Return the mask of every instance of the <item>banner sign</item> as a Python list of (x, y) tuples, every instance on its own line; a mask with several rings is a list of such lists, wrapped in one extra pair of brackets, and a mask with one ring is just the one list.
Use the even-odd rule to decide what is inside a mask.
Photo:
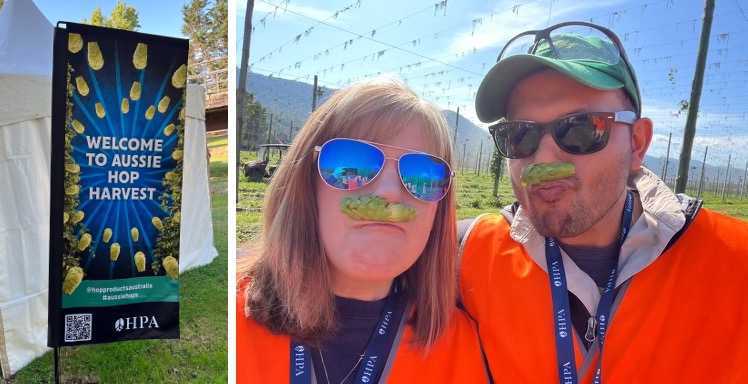
[(187, 66), (188, 40), (171, 38), (71, 23), (59, 23), (55, 30), (52, 109), (52, 149), (49, 320), (48, 346), (52, 347), (138, 339), (179, 338), (179, 239), (184, 138), (184, 115)]

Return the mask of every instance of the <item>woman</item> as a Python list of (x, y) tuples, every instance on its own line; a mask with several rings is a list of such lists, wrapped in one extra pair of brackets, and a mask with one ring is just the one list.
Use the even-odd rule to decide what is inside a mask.
[[(457, 252), (453, 188), (449, 188), (453, 177), (449, 164), (453, 157), (448, 127), (439, 109), (417, 97), (406, 85), (391, 79), (378, 79), (339, 90), (307, 120), (267, 190), (263, 215), (263, 239), (255, 260), (238, 262), (237, 306), (237, 383), (342, 383), (483, 382), (487, 381), (474, 324), (456, 307), (456, 272), (454, 258)], [(368, 183), (350, 190), (334, 181), (344, 170), (369, 179)], [(429, 183), (435, 192), (423, 196), (406, 190), (406, 184)]]

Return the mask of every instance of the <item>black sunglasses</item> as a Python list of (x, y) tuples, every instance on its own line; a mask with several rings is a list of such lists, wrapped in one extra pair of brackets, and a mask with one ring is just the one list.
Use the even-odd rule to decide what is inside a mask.
[[(621, 42), (615, 33), (608, 29), (592, 23), (574, 21), (557, 24), (541, 30), (534, 30), (523, 32), (509, 40), (498, 56), (497, 62), (511, 56), (519, 54), (536, 54), (538, 48), (549, 49), (556, 60), (587, 60), (604, 62), (613, 65), (617, 64), (620, 59), (624, 62), (635, 87), (638, 102), (637, 107), (641, 100), (641, 93), (635, 73)], [(615, 51), (606, 50), (602, 44), (599, 49), (578, 50), (564, 42), (562, 36), (567, 36), (573, 34), (589, 36), (594, 36), (610, 43), (615, 47)], [(585, 32), (580, 32), (578, 27), (589, 28)], [(637, 118), (642, 111), (637, 110)], [(557, 42), (556, 37), (562, 38)], [(541, 44), (546, 41), (547, 45)]]
[(571, 154), (582, 155), (597, 152), (604, 148), (607, 144), (611, 128), (614, 123), (621, 123), (633, 125), (637, 118), (636, 113), (631, 111), (621, 111), (619, 112), (588, 112), (571, 114), (547, 123), (539, 123), (531, 121), (501, 121), (489, 127), (490, 132), (501, 155), (508, 158), (519, 159), (533, 155), (537, 150), (542, 137), (546, 132), (550, 132), (557, 145), (564, 151)]

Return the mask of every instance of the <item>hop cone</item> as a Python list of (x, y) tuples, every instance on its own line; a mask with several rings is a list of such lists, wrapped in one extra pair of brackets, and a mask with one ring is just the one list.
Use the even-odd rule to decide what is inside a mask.
[(77, 76), (76, 79), (76, 84), (78, 91), (81, 96), (87, 96), (90, 90), (85, 80), (82, 76)]
[(174, 73), (172, 77), (172, 85), (176, 88), (184, 88), (185, 86), (187, 75), (187, 69), (185, 64), (182, 64)]
[(163, 260), (162, 264), (166, 271), (167, 275), (174, 279), (177, 279), (179, 275), (179, 269), (178, 262), (175, 258), (171, 256), (166, 256)]
[(358, 196), (356, 197), (348, 197), (341, 199), (339, 206), (341, 211), (354, 220), (362, 220), (392, 222), (401, 222), (412, 221), (417, 215), (417, 211), (413, 208), (404, 204), (396, 203), (387, 205), (387, 201), (381, 197), (371, 196)]
[(81, 237), (78, 243), (78, 250), (82, 251), (86, 249), (90, 244), (92, 239), (90, 234), (88, 233), (84, 233)]
[(163, 228), (163, 225), (159, 217), (153, 217), (152, 219), (152, 223), (160, 232)]
[(70, 296), (80, 283), (83, 277), (83, 270), (79, 267), (71, 267), (68, 271), (63, 283), (63, 292)]
[(521, 185), (524, 187), (530, 184), (541, 184), (548, 181), (565, 178), (574, 175), (576, 170), (574, 165), (560, 162), (554, 162), (556, 163), (536, 164), (530, 164), (524, 167), (523, 167), (520, 180)]
[(158, 104), (158, 110), (160, 113), (164, 113), (168, 108), (170, 102), (170, 98), (168, 96), (164, 96), (160, 102)]
[(97, 42), (88, 42), (88, 62), (91, 68), (95, 70), (98, 70), (102, 68), (104, 64), (104, 59)]
[(110, 241), (112, 234), (112, 230), (111, 228), (107, 228), (104, 230), (103, 237), (103, 241), (104, 243), (108, 243)]
[(72, 222), (73, 224), (77, 224), (79, 222), (84, 218), (85, 214), (83, 211), (75, 211), (72, 216)]
[(146, 67), (147, 63), (147, 45), (142, 43), (138, 43), (134, 52), (133, 57), (133, 63), (134, 67), (138, 69), (142, 69)]
[(138, 272), (144, 272), (145, 270), (145, 257), (143, 253), (139, 251), (135, 254), (134, 258), (136, 266)]
[(141, 86), (139, 82), (135, 81), (131, 87), (130, 92), (130, 98), (134, 101), (136, 101), (140, 99), (141, 93)]
[(72, 163), (67, 163), (69, 164), (65, 164), (65, 168), (68, 172), (75, 173), (79, 173), (80, 171), (80, 167), (78, 164)]
[(120, 246), (117, 242), (113, 243), (110, 249), (110, 260), (113, 261), (117, 261), (118, 257), (120, 253)]
[(68, 50), (72, 53), (76, 53), (80, 51), (83, 45), (83, 41), (81, 35), (79, 34), (71, 33), (69, 34), (68, 43)]

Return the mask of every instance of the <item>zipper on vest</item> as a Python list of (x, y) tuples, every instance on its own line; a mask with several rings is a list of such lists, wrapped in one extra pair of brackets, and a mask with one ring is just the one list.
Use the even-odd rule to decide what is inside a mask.
[(591, 343), (595, 341), (596, 335), (595, 329), (597, 325), (597, 321), (595, 317), (591, 316), (588, 320), (587, 325), (587, 329), (585, 335), (585, 340)]

